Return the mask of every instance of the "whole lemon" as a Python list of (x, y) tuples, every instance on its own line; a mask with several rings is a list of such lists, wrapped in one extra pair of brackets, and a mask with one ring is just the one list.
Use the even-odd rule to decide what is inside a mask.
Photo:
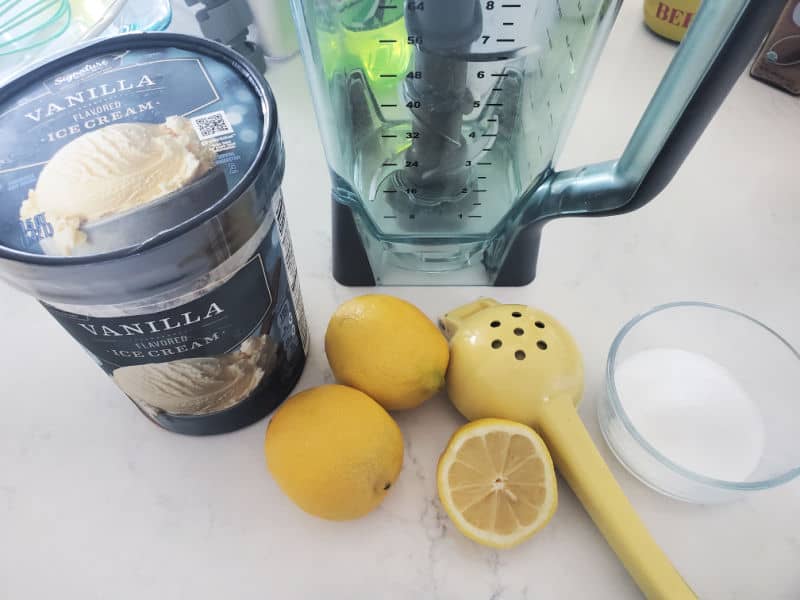
[(449, 360), (449, 350), (447, 340), (432, 321), (414, 305), (395, 297), (377, 294), (355, 297), (341, 305), (330, 319), (325, 338), (325, 349), (333, 373), (340, 382), (365, 392), (388, 410), (399, 410), (417, 407), (443, 387)]
[(343, 385), (324, 385), (296, 394), (283, 403), (272, 418), (266, 432), (265, 453), (269, 470), (284, 493), (302, 509), (312, 515), (331, 520), (347, 520), (361, 517), (376, 508), (383, 500), (400, 473), (403, 459), (403, 438), (398, 425), (380, 405), (364, 393)]

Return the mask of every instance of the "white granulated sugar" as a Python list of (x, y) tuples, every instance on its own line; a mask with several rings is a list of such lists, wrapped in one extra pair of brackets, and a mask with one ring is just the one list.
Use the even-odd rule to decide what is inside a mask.
[(761, 415), (756, 404), (727, 370), (706, 356), (679, 349), (661, 348), (642, 351), (625, 359), (616, 370), (615, 383), (620, 401), (634, 426), (653, 447), (673, 462), (695, 473), (726, 481), (745, 481), (757, 466), (763, 452), (765, 433)]

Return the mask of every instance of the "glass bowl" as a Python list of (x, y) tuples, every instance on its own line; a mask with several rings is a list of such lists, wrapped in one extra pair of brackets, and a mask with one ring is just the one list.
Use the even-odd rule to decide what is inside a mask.
[(729, 502), (749, 491), (766, 489), (785, 483), (800, 474), (800, 402), (800, 355), (786, 340), (764, 324), (736, 310), (695, 301), (664, 304), (634, 318), (620, 330), (609, 351), (606, 374), (608, 393), (598, 402), (598, 417), (605, 440), (617, 459), (637, 478), (660, 493), (684, 501), (706, 504)]

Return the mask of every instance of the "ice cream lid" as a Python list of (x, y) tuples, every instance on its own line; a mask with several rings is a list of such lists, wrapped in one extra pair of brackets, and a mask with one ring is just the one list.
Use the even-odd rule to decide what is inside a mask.
[(88, 261), (136, 252), (175, 236), (213, 217), (246, 189), (274, 152), (274, 100), (259, 74), (236, 54), (213, 42), (172, 34), (132, 34), (88, 45), (41, 66), (6, 86), (0, 93), (0, 254), (14, 258), (63, 262)]

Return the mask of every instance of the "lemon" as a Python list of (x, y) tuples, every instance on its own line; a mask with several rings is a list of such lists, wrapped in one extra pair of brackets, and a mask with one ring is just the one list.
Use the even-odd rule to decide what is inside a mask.
[(460, 428), (452, 437), (438, 464), (437, 482), (440, 499), (448, 515), (458, 529), (467, 537), (481, 544), (496, 548), (510, 548), (526, 540), (544, 527), (554, 514), (557, 506), (557, 485), (552, 460), (545, 444), (538, 434), (526, 425), (502, 419), (487, 418), (474, 421)]
[(284, 493), (306, 513), (330, 520), (347, 520), (361, 517), (376, 508), (383, 500), (400, 473), (403, 459), (403, 438), (398, 425), (379, 404), (360, 391), (342, 385), (325, 385), (293, 395), (276, 411), (267, 429), (265, 441), (265, 454), (269, 470)]
[(339, 382), (362, 390), (388, 410), (399, 410), (417, 407), (443, 387), (449, 359), (448, 343), (434, 323), (412, 304), (392, 296), (375, 294), (357, 297), (342, 304), (330, 319), (325, 338), (325, 349), (332, 371)]

